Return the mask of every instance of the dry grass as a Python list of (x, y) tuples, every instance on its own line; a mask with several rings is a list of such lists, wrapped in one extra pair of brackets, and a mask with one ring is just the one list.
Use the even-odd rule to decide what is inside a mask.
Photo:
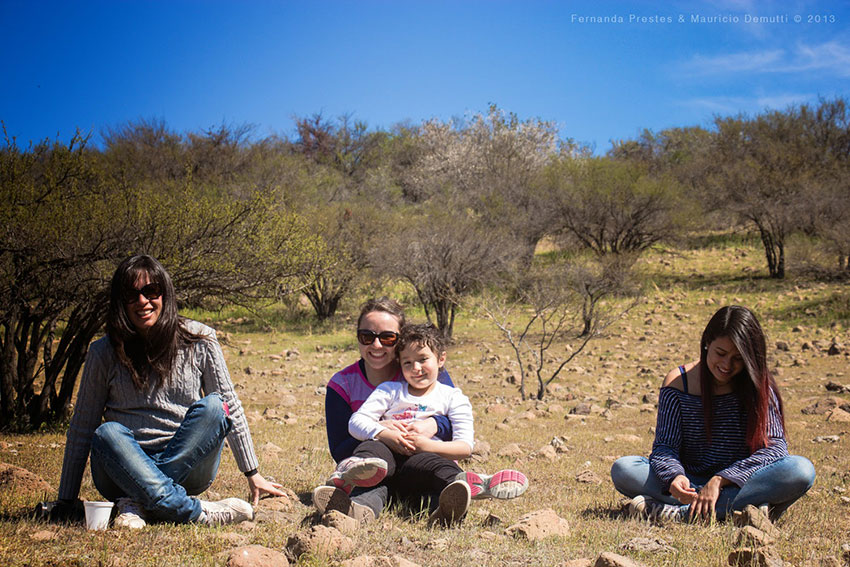
[[(814, 398), (827, 396), (823, 385), (830, 380), (849, 385), (846, 357), (802, 349), (803, 342), (839, 340), (848, 345), (847, 285), (800, 281), (777, 282), (757, 277), (763, 271), (760, 250), (743, 246), (652, 252), (639, 265), (648, 282), (645, 300), (605, 337), (578, 358), (545, 401), (520, 401), (517, 388), (506, 380), (511, 374), (510, 353), (486, 321), (464, 312), (456, 326), (457, 343), (449, 355), (449, 371), (476, 407), (476, 436), (493, 447), (488, 463), (466, 463), (467, 467), (491, 471), (510, 466), (526, 471), (532, 484), (525, 496), (512, 502), (478, 501), (464, 525), (452, 530), (429, 530), (423, 521), (390, 511), (355, 535), (357, 554), (402, 555), (421, 565), (555, 565), (574, 558), (594, 558), (603, 551), (620, 552), (648, 565), (724, 565), (734, 543), (731, 524), (657, 526), (620, 517), (621, 500), (607, 477), (613, 459), (626, 454), (646, 454), (650, 450), (655, 413), (640, 402), (645, 395), (654, 402), (662, 375), (673, 366), (696, 356), (698, 335), (717, 306), (733, 302), (751, 306), (760, 316), (773, 346), (778, 339), (789, 342), (792, 350), (770, 352), (785, 397), (791, 451), (811, 458), (819, 474), (814, 489), (779, 522), (781, 534), (776, 545), (781, 557), (795, 565), (818, 565), (829, 556), (841, 558), (841, 544), (850, 542), (850, 505), (839, 499), (850, 482), (850, 451), (846, 450), (848, 424), (826, 422), (825, 417), (800, 413)], [(306, 505), (310, 490), (327, 476), (332, 466), (325, 439), (321, 390), (332, 373), (357, 358), (345, 320), (322, 332), (310, 329), (259, 331), (251, 324), (230, 324), (220, 320), (211, 323), (231, 336), (225, 353), (249, 416), (263, 471), (297, 493)], [(191, 526), (156, 525), (133, 533), (117, 530), (89, 534), (83, 528), (37, 524), (19, 513), (36, 502), (5, 501), (6, 520), (0, 520), (0, 562), (5, 565), (223, 565), (222, 552), (247, 542), (280, 549), (311, 513), (309, 506), (298, 506), (285, 520), (214, 529)], [(65, 435), (47, 433), (22, 436), (1, 435), (0, 461), (27, 468), (57, 487)], [(533, 543), (506, 537), (502, 530), (527, 512), (550, 507), (571, 524), (571, 535)], [(227, 454), (210, 497), (244, 494), (245, 483)], [(652, 554), (624, 551), (619, 547), (634, 537), (661, 537), (677, 551)], [(602, 407), (617, 402), (605, 415), (565, 417), (580, 400)], [(556, 436), (565, 439), (568, 450), (552, 462), (537, 453)], [(499, 457), (499, 449), (515, 441), (524, 449), (520, 458)], [(601, 484), (578, 483), (576, 476), (587, 469), (598, 475)], [(485, 411), (496, 400), (512, 408), (509, 417)], [(261, 417), (267, 407), (288, 415), (289, 423)], [(81, 495), (85, 498), (98, 498), (87, 474)], [(488, 511), (502, 519), (501, 527), (483, 527)], [(813, 443), (814, 437), (839, 434), (839, 443)], [(301, 353), (292, 360), (269, 358), (295, 348)], [(327, 565), (327, 559), (302, 557), (300, 565)]]

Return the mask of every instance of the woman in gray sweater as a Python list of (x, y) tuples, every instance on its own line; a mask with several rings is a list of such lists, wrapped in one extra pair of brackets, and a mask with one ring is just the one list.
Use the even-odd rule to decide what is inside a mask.
[(144, 527), (146, 521), (189, 522), (221, 524), (253, 518), (252, 504), (234, 497), (213, 503), (194, 498), (210, 486), (218, 469), (223, 442), (226, 437), (240, 469), (246, 476), (254, 506), (262, 493), (281, 495), (280, 485), (262, 478), (247, 423), (213, 329), (178, 316), (172, 280), (160, 263), (150, 256), (136, 255), (121, 262), (112, 278), (105, 336), (90, 346), (67, 439), (57, 505), (66, 508), (77, 499), (87, 458), (90, 453), (93, 484), (104, 497), (117, 502), (119, 514), (113, 525), (134, 528)]

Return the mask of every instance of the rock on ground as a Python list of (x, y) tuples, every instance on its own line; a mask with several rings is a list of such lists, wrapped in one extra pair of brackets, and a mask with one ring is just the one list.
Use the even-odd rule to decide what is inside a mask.
[(738, 531), (736, 543), (737, 547), (753, 546), (755, 547), (771, 545), (775, 540), (775, 538), (760, 530), (752, 526), (746, 525)]
[(627, 557), (611, 552), (607, 552), (600, 554), (593, 566), (595, 567), (643, 567), (643, 564), (635, 561)]
[(576, 480), (581, 483), (598, 485), (602, 484), (603, 480), (596, 473), (591, 470), (585, 470), (576, 475)]
[(321, 521), (322, 525), (336, 529), (343, 534), (348, 535), (352, 535), (358, 531), (359, 525), (359, 521), (352, 517), (348, 516), (337, 510), (330, 510), (323, 515)]
[(765, 567), (783, 567), (785, 564), (774, 549), (771, 547), (754, 548), (744, 548), (731, 552), (728, 558), (728, 564), (732, 566)]
[(742, 528), (746, 526), (751, 526), (772, 537), (778, 536), (778, 531), (773, 525), (767, 516), (758, 508), (749, 504), (743, 511), (734, 513), (734, 522), (736, 526)]
[(850, 413), (840, 408), (837, 408), (830, 411), (827, 416), (827, 421), (832, 422), (837, 422), (846, 423), (850, 422)]
[(402, 556), (396, 555), (391, 557), (383, 556), (374, 556), (364, 555), (347, 560), (340, 563), (340, 567), (419, 567), (419, 565), (408, 560)]
[(621, 546), (621, 549), (630, 551), (657, 552), (664, 552), (677, 551), (674, 547), (670, 546), (668, 542), (660, 538), (653, 538), (637, 537), (630, 540)]
[(307, 530), (296, 533), (288, 538), (286, 547), (290, 554), (296, 559), (305, 553), (326, 557), (330, 557), (336, 553), (346, 554), (351, 552), (354, 548), (353, 541), (334, 528), (318, 525)]
[(286, 556), (281, 552), (258, 545), (250, 545), (233, 549), (229, 553), (226, 565), (229, 567), (289, 567), (289, 562)]
[(0, 508), (15, 508), (32, 507), (39, 501), (54, 494), (54, 489), (40, 477), (26, 469), (18, 467), (5, 463), (0, 463)]
[(568, 522), (564, 519), (559, 517), (553, 509), (545, 509), (532, 512), (521, 517), (517, 523), (507, 528), (504, 532), (508, 535), (519, 536), (532, 541), (541, 539), (552, 536), (565, 536), (569, 535), (570, 531)]
[(507, 457), (513, 457), (522, 456), (524, 452), (517, 443), (510, 443), (498, 451), (498, 456)]

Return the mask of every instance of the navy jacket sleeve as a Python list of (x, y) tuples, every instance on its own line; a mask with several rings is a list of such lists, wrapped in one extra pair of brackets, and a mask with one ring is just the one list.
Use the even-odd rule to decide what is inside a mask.
[[(440, 439), (447, 442), (453, 440), (453, 431), (451, 423), (448, 417), (443, 415), (435, 415), (433, 418), (437, 424), (437, 431), (436, 436)], [(443, 366), (438, 376), (438, 381), (449, 386), (455, 387), (447, 370)]]
[(335, 462), (339, 462), (344, 459), (351, 456), (360, 442), (348, 433), (348, 422), (353, 412), (347, 402), (332, 388), (328, 388), (326, 393), (325, 408), (326, 428), (330, 452)]

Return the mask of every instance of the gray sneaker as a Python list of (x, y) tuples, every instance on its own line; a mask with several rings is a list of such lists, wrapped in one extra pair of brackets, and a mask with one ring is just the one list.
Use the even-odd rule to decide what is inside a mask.
[(315, 488), (312, 494), (312, 500), (315, 507), (320, 514), (324, 514), (329, 511), (336, 510), (361, 522), (366, 523), (375, 520), (375, 514), (371, 508), (353, 501), (344, 490), (331, 486), (326, 485)]
[(221, 525), (235, 523), (253, 519), (254, 515), (252, 506), (246, 501), (236, 498), (228, 498), (215, 502), (200, 500), (202, 513), (196, 522), (210, 525)]
[(118, 513), (113, 522), (113, 526), (119, 528), (140, 529), (145, 527), (146, 523), (143, 511), (140, 505), (128, 498), (118, 498), (116, 502)]
[(438, 507), (430, 516), (428, 522), (429, 526), (437, 524), (447, 527), (460, 522), (465, 515), (469, 507), (471, 500), (471, 490), (469, 485), (464, 480), (456, 480), (444, 488), (439, 497), (439, 503)]
[(658, 522), (663, 521), (680, 521), (684, 520), (683, 510), (687, 509), (686, 507), (673, 505), (664, 503), (647, 496), (640, 495), (633, 498), (628, 505), (629, 517), (637, 519), (645, 519)]

